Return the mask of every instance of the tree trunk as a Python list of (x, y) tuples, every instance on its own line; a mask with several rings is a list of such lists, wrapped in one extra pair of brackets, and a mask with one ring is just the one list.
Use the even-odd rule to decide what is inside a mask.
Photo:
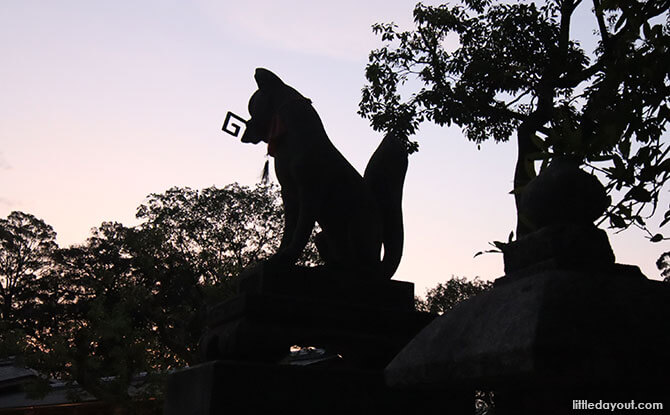
[(536, 175), (533, 162), (529, 159), (529, 155), (536, 151), (535, 147), (530, 137), (536, 132), (528, 124), (528, 122), (524, 122), (519, 127), (517, 131), (517, 145), (518, 153), (513, 182), (517, 221), (516, 230), (517, 238), (529, 233), (531, 229), (519, 214), (520, 199), (525, 187)]

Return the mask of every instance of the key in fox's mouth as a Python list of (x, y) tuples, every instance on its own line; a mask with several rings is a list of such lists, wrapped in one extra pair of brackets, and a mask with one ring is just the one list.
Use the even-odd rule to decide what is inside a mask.
[(233, 136), (234, 137), (238, 137), (242, 128), (242, 123), (245, 127), (248, 121), (230, 111), (228, 111), (225, 118), (222, 128), (223, 131)]

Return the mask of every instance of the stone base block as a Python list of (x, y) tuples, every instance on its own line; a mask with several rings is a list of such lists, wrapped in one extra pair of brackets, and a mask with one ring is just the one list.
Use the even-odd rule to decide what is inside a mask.
[(342, 273), (323, 267), (293, 267), (274, 269), (262, 265), (244, 272), (239, 279), (237, 296), (215, 306), (209, 313), (206, 333), (202, 336), (199, 348), (202, 360), (236, 360), (275, 363), (287, 355), (291, 346), (312, 346), (326, 349), (329, 353), (342, 355), (342, 360), (347, 366), (362, 369), (382, 369), (409, 340), (435, 317), (431, 314), (414, 311), (413, 284), (401, 281), (373, 280), (364, 276)]
[(372, 280), (364, 275), (355, 275), (334, 271), (322, 266), (318, 267), (305, 267), (295, 266), (282, 269), (270, 269), (262, 264), (255, 268), (244, 272), (240, 277), (238, 283), (238, 294), (260, 294), (286, 296), (293, 298), (305, 298), (317, 301), (362, 306), (370, 308), (376, 308), (400, 310), (414, 310), (414, 284), (409, 282), (388, 280)]
[[(279, 414), (309, 414), (384, 415), (417, 413), (422, 415), (439, 414), (470, 414), (474, 412), (473, 399), (467, 399), (468, 394), (453, 394), (442, 392), (395, 390), (389, 388), (384, 384), (382, 372), (375, 371), (319, 369), (306, 367), (271, 365), (225, 361), (213, 361), (182, 370), (172, 375), (169, 381), (164, 409), (164, 415)], [(444, 406), (452, 409), (445, 413)]]
[[(393, 386), (447, 388), (468, 385), (473, 388), (501, 392), (502, 399), (496, 413), (522, 414), (543, 413), (571, 413), (571, 399), (615, 399), (622, 401), (641, 398), (664, 400), (669, 406), (667, 386), (670, 382), (670, 284), (646, 279), (636, 266), (613, 265), (589, 272), (557, 270), (543, 272), (524, 278), (505, 278), (488, 291), (463, 302), (427, 326), (402, 350), (386, 368), (387, 381)], [(549, 412), (556, 406), (563, 408), (563, 412)]]
[(252, 361), (276, 362), (287, 354), (291, 345), (322, 347), (332, 353), (341, 354), (345, 362), (360, 368), (383, 368), (414, 335), (433, 319), (434, 315), (416, 311), (373, 308), (332, 302), (268, 295), (243, 294), (219, 305), (210, 312), (210, 327), (201, 340), (200, 348), (204, 360), (226, 359)]

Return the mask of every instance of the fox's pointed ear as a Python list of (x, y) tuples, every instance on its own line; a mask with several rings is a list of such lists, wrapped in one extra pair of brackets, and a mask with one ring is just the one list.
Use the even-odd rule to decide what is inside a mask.
[(267, 69), (261, 68), (257, 68), (254, 77), (258, 85), (259, 89), (266, 89), (273, 88), (278, 86), (283, 85), (283, 81), (273, 73)]

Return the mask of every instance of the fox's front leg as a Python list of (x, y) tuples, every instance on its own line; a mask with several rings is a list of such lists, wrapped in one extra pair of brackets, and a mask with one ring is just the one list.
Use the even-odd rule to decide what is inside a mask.
[(315, 212), (312, 201), (306, 200), (301, 200), (296, 224), (291, 240), (282, 253), (291, 264), (295, 264), (295, 263), (303, 251), (309, 239), (315, 224)]
[(293, 238), (298, 220), (299, 212), (299, 204), (297, 200), (297, 194), (283, 187), (281, 192), (284, 209), (284, 227), (281, 242), (276, 254), (278, 254), (286, 249), (290, 244)]
[(287, 215), (287, 226), (291, 225), (292, 233), (285, 232), (278, 252), (272, 257), (271, 261), (283, 265), (294, 265), (304, 249), (314, 228), (315, 220), (314, 202), (303, 198), (299, 202), (296, 212), (291, 212), (290, 219)]

